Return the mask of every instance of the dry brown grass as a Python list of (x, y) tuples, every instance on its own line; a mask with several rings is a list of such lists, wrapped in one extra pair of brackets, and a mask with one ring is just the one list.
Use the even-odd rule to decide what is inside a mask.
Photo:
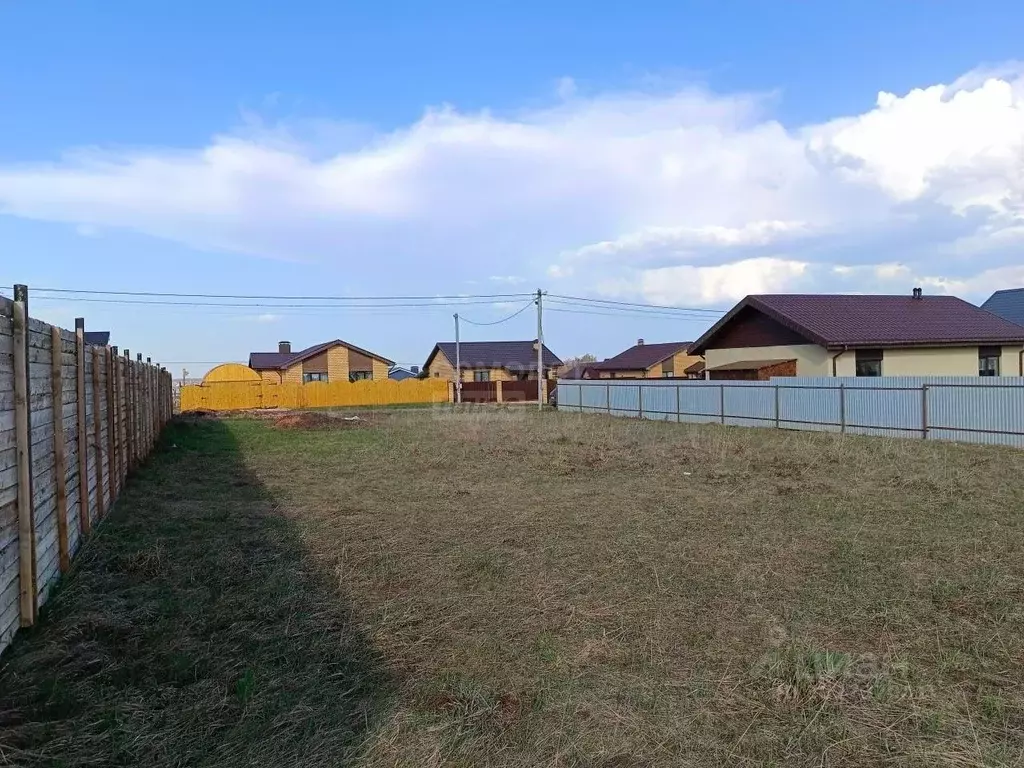
[(372, 429), (278, 431), (266, 422), (205, 420), (176, 427), (169, 437), (180, 446), (159, 455), (94, 543), (38, 631), (18, 643), (0, 675), (0, 752), (13, 762), (195, 764), (612, 766), (681, 765), (1012, 765), (1024, 756), (1023, 453), (985, 447), (629, 421), (604, 417), (480, 409), (377, 413)]

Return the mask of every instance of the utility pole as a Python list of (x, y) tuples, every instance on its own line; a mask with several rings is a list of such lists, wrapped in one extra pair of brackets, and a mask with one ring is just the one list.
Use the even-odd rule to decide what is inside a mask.
[(459, 313), (454, 313), (455, 327), (455, 345), (456, 349), (455, 374), (455, 391), (456, 403), (461, 404), (462, 377), (461, 368), (460, 337), (459, 318)]
[(543, 338), (542, 311), (542, 290), (538, 288), (536, 301), (537, 309), (537, 348), (538, 402), (538, 409), (542, 411), (544, 403), (544, 385), (543, 352), (544, 345)]

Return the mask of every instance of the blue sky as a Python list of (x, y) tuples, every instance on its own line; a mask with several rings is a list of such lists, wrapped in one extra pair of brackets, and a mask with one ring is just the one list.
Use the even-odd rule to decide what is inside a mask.
[[(908, 291), (913, 284), (978, 300), (995, 288), (1024, 284), (1018, 254), (1024, 235), (1024, 82), (1018, 62), (1024, 11), (1018, 4), (832, 3), (565, 3), (89, 2), (65, 4), (7, 1), (0, 8), (0, 280), (46, 287), (194, 293), (351, 296), (519, 293), (542, 287), (553, 293), (689, 307), (724, 308), (748, 291)], [(435, 340), (452, 338), (451, 306), (384, 310), (145, 306), (91, 302), (37, 293), (32, 313), (64, 324), (83, 314), (90, 328), (111, 328), (117, 343), (198, 373), (212, 360), (241, 359), (286, 337), (300, 346), (339, 336), (405, 363), (422, 362)], [(687, 316), (561, 313), (546, 316), (546, 336), (555, 353), (612, 355), (637, 339), (679, 340), (697, 337), (708, 321)], [(532, 338), (531, 312), (503, 325), (464, 329), (466, 338)], [(501, 319), (525, 302), (511, 299), (462, 307), (462, 315), (483, 322)]]

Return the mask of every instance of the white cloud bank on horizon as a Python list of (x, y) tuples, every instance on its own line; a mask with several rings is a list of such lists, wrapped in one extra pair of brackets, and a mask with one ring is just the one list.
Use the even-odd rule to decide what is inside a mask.
[(989, 76), (970, 75), (951, 85), (934, 85), (901, 95), (880, 92), (871, 111), (815, 125), (785, 126), (765, 115), (765, 105), (757, 95), (720, 95), (692, 89), (669, 94), (629, 93), (582, 98), (566, 87), (557, 106), (503, 117), (487, 112), (467, 114), (448, 108), (428, 111), (417, 123), (347, 151), (330, 153), (271, 133), (216, 137), (202, 150), (75, 151), (56, 163), (0, 167), (0, 213), (69, 224), (94, 236), (106, 229), (128, 229), (201, 248), (296, 260), (348, 260), (428, 274), (441, 265), (475, 280), (494, 280), (497, 266), (559, 290), (595, 291), (656, 302), (723, 306), (751, 291), (909, 291), (912, 283), (978, 298), (995, 288), (1024, 283), (1019, 250), (1024, 246), (1024, 74), (1009, 68)]

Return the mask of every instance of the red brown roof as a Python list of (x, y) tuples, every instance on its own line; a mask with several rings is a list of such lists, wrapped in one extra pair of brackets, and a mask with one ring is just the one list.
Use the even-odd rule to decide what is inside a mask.
[(269, 352), (251, 352), (249, 358), (249, 367), (255, 370), (283, 370), (297, 363), (315, 356), (335, 346), (344, 346), (366, 356), (380, 360), (390, 365), (395, 365), (393, 361), (338, 339), (321, 343), (293, 353)]
[(689, 347), (692, 342), (683, 341), (681, 342), (653, 343), (638, 344), (613, 357), (597, 363), (592, 364), (592, 369), (610, 371), (631, 370), (644, 370)]
[(953, 296), (867, 295), (778, 294), (746, 296), (690, 347), (691, 354), (703, 354), (706, 349), (713, 348), (716, 335), (747, 307), (762, 313), (804, 337), (808, 342), (831, 348), (854, 347), (897, 347), (1024, 343), (1024, 328)]
[[(460, 342), (458, 358), (462, 369), (501, 368), (517, 371), (535, 371), (537, 367), (537, 357), (536, 340), (528, 341), (502, 341)], [(457, 355), (455, 342), (438, 342), (433, 349), (423, 367), (427, 369), (438, 352), (442, 353), (454, 367)], [(562, 365), (562, 361), (544, 344), (542, 351), (542, 363), (545, 368), (552, 368)]]

